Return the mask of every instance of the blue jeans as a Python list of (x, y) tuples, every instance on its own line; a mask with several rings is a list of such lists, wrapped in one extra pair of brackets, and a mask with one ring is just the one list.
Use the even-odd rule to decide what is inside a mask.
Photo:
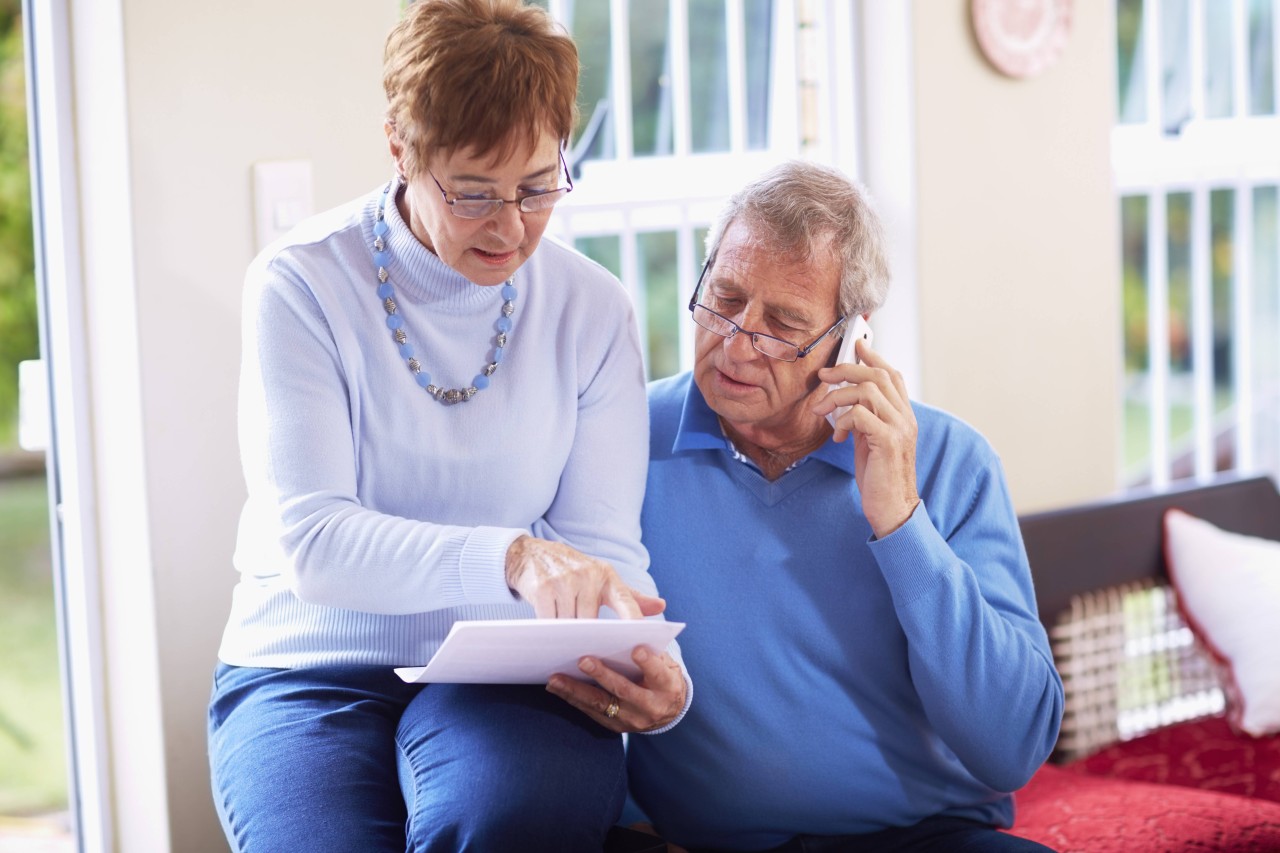
[(284, 850), (343, 853), (389, 851), (599, 851), (621, 811), (626, 789), (622, 740), (537, 685), (408, 685), (385, 666), (344, 666), (291, 669), (246, 668), (218, 664), (209, 711), (209, 751), (215, 804), (233, 852), (268, 853)]

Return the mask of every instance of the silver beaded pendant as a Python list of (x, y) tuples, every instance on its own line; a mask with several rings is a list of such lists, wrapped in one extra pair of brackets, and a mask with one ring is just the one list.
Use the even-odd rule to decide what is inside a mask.
[(386, 313), (386, 322), (395, 343), (419, 386), (438, 401), (447, 405), (452, 405), (469, 400), (480, 391), (488, 387), (491, 377), (503, 359), (511, 330), (517, 292), (512, 278), (502, 285), (503, 303), (495, 325), (494, 352), (492, 360), (483, 366), (466, 388), (444, 388), (432, 383), (429, 373), (425, 372), (404, 329), (404, 321), (399, 313), (388, 271), (390, 255), (385, 238), (390, 229), (385, 219), (385, 204), (396, 182), (393, 178), (384, 188), (377, 207), (374, 226), (373, 259), (377, 269), (377, 292)]

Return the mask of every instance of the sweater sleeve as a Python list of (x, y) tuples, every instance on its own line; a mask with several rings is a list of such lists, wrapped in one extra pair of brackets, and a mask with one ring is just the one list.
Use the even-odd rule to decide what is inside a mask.
[(242, 458), (249, 495), (241, 525), (236, 560), (244, 573), (262, 576), (283, 575), (298, 598), (310, 603), (374, 613), (405, 614), (467, 604), (510, 604), (517, 600), (507, 586), (501, 568), (508, 544), (527, 530), (499, 527), (446, 525), (388, 515), (363, 506), (357, 495), (356, 454), (341, 356), (322, 307), (308, 287), (268, 263), (257, 262), (249, 269), (244, 310), (242, 361), (238, 421)]
[[(562, 354), (579, 362), (578, 410), (570, 452), (562, 471), (556, 495), (543, 517), (533, 524), (533, 535), (562, 541), (587, 554), (608, 561), (631, 587), (655, 595), (655, 585), (648, 573), (648, 555), (640, 540), (640, 512), (646, 479), (649, 430), (643, 371), (635, 319), (628, 304), (618, 310), (593, 317), (592, 328), (580, 336), (589, 339), (584, 351)], [(568, 339), (566, 348), (583, 347)]]
[[(640, 513), (647, 475), (649, 440), (649, 417), (637, 327), (630, 305), (614, 313), (615, 324), (597, 324), (602, 350), (594, 368), (586, 372), (579, 394), (578, 415), (570, 456), (564, 469), (556, 497), (546, 514), (533, 525), (533, 535), (563, 542), (610, 563), (630, 588), (649, 595), (660, 595), (648, 570), (650, 558), (640, 539)], [(675, 721), (652, 733), (665, 732), (681, 720), (692, 701), (693, 687), (676, 641), (665, 649), (680, 665), (686, 684), (686, 703)]]
[(887, 583), (906, 639), (910, 675), (928, 719), (941, 738), (975, 777), (995, 790), (1009, 792), (1020, 788), (1049, 756), (1057, 737), (1063, 706), (1063, 691), (1042, 626), (1037, 618), (1029, 566), (998, 460), (993, 458), (980, 468), (970, 487), (956, 495), (956, 520), (938, 529), (923, 501), (905, 525), (870, 546)]

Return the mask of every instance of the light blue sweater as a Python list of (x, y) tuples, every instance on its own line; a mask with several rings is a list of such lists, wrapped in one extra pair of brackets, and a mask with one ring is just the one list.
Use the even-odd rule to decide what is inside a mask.
[[(505, 357), (488, 387), (463, 404), (443, 406), (417, 385), (388, 328), (371, 253), (373, 214), (380, 190), (309, 221), (254, 260), (246, 276), (238, 431), (248, 493), (233, 559), (240, 574), (220, 651), (224, 663), (283, 668), (335, 663), (417, 665), (427, 662), (455, 620), (532, 617), (532, 609), (509, 591), (504, 576), (505, 550), (522, 533), (562, 541), (611, 562), (631, 587), (653, 594), (638, 530), (648, 436), (642, 365), (632, 305), (618, 281), (599, 265), (547, 238), (515, 276), (515, 312)], [(439, 385), (465, 388), (491, 357), (502, 288), (476, 286), (445, 265), (414, 238), (393, 204), (387, 205), (390, 280), (416, 356)]]
[(667, 618), (688, 621), (680, 645), (698, 685), (698, 698), (679, 727), (659, 737), (632, 740), (628, 747), (631, 795), (668, 840), (683, 845), (758, 851), (800, 834), (852, 834), (911, 824), (944, 813), (1007, 826), (1014, 815), (1011, 796), (1049, 755), (1058, 731), (1064, 695), (1036, 609), (1028, 564), (997, 456), (975, 431), (951, 416), (917, 403), (919, 508), (903, 527), (877, 542), (861, 511), (852, 444), (829, 442), (773, 483), (734, 457), (713, 413), (687, 374), (650, 385), (651, 458), (642, 524), (655, 578), (668, 600)]

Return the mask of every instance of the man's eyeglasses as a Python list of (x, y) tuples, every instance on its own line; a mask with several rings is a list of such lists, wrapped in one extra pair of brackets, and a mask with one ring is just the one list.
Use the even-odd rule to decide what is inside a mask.
[(551, 190), (530, 192), (516, 199), (486, 198), (474, 198), (446, 192), (434, 175), (428, 171), (453, 215), (465, 219), (480, 219), (487, 218), (499, 212), (505, 204), (517, 204), (521, 212), (528, 214), (547, 212), (560, 200), (573, 189), (572, 177), (561, 150), (559, 157), (561, 166), (569, 186)]
[(740, 332), (749, 336), (754, 349), (766, 356), (786, 362), (792, 362), (807, 355), (845, 322), (846, 317), (842, 316), (823, 334), (807, 345), (802, 347), (768, 334), (745, 330), (733, 321), (702, 304), (698, 300), (704, 279), (711, 262), (710, 257), (703, 268), (688, 306), (694, 320), (700, 327), (730, 340)]

